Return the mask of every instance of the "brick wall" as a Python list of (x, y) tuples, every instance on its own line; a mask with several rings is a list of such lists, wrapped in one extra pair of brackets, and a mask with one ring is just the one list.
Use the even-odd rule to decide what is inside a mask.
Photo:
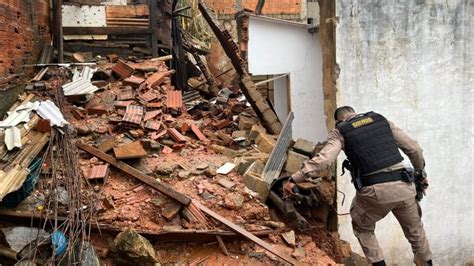
[[(278, 15), (300, 15), (302, 7), (302, 0), (266, 0), (264, 7), (262, 11), (263, 15), (271, 16)], [(236, 13), (236, 0), (209, 0), (205, 2), (216, 11), (220, 15), (230, 15)], [(245, 9), (255, 10), (258, 0), (242, 0), (243, 6)]]
[(15, 73), (22, 72), (21, 66), (25, 64), (35, 63), (39, 57), (43, 45), (50, 42), (49, 17), (49, 0), (2, 0), (0, 3), (0, 77)]

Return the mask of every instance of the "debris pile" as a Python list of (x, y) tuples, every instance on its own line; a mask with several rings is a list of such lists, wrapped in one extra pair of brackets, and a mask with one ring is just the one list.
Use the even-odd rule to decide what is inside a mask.
[[(208, 263), (222, 263), (206, 256), (172, 259), (166, 245), (160, 253), (148, 240), (189, 241), (216, 243), (216, 247), (225, 255), (228, 263), (268, 263), (282, 260), (290, 264), (343, 261), (342, 244), (337, 235), (327, 232), (331, 225), (337, 223), (333, 207), (336, 193), (329, 168), (327, 177), (299, 184), (300, 197), (284, 198), (281, 186), (288, 176), (300, 169), (303, 162), (313, 156), (321, 146), (306, 140), (292, 140), (292, 112), (285, 121), (280, 121), (264, 97), (258, 92), (230, 35), (212, 16), (203, 1), (197, 1), (200, 10), (231, 60), (239, 76), (235, 85), (218, 84), (190, 37), (184, 33), (178, 34), (183, 42), (187, 69), (181, 64), (176, 65), (172, 55), (143, 59), (132, 56), (124, 58), (116, 54), (93, 58), (94, 63), (84, 63), (80, 53), (64, 54), (80, 63), (42, 68), (26, 87), (27, 92), (0, 124), (5, 145), (0, 147), (0, 179), (2, 205), (16, 210), (0, 209), (0, 216), (15, 219), (32, 218), (50, 229), (46, 246), (48, 252), (35, 252), (44, 247), (37, 241), (23, 250), (23, 259), (76, 263), (88, 256), (89, 261), (112, 260), (117, 263), (148, 265), (159, 261), (197, 264), (209, 259)], [(59, 235), (65, 244), (61, 253), (52, 248)], [(90, 230), (116, 235), (115, 240), (102, 238)], [(183, 70), (194, 69), (198, 73), (183, 81)], [(231, 254), (245, 254), (246, 262)], [(199, 248), (191, 245), (188, 249), (199, 252)], [(174, 59), (180, 63), (184, 57)], [(238, 238), (240, 242), (228, 241)], [(270, 244), (259, 237), (267, 238)]]

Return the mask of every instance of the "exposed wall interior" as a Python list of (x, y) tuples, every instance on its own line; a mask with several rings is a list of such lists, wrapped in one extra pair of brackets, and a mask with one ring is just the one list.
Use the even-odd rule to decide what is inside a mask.
[[(473, 179), (474, 91), (474, 5), (472, 1), (457, 0), (407, 1), (370, 1), (338, 0), (337, 5), (337, 62), (341, 69), (338, 85), (337, 105), (351, 105), (360, 111), (379, 111), (394, 122), (420, 143), (423, 148), (430, 185), (427, 196), (421, 203), (423, 210), (423, 220), (437, 265), (463, 265), (474, 262), (473, 199)], [(409, 265), (414, 257), (395, 218), (391, 214), (377, 225), (376, 232), (389, 264)], [(353, 235), (349, 216), (341, 216), (340, 221), (340, 232), (343, 238), (348, 240), (356, 251), (361, 252), (359, 244)], [(351, 199), (354, 194), (354, 189), (347, 174), (338, 179), (339, 188)], [(340, 214), (349, 211), (350, 202), (338, 207)]]
[(295, 119), (293, 125), (293, 134), (295, 138), (301, 137), (313, 141), (322, 141), (326, 139), (327, 133), (325, 122), (322, 82), (322, 56), (318, 34), (312, 34), (308, 32), (308, 26), (304, 24), (289, 22), (250, 15), (249, 20), (248, 53), (248, 71), (253, 75), (271, 74), (275, 75), (289, 73), (291, 110), (295, 113)]
[(24, 73), (23, 65), (35, 63), (39, 56), (44, 45), (51, 41), (49, 26), (49, 0), (37, 0), (33, 1), (21, 0), (16, 1), (0, 1), (0, 77), (18, 73)]

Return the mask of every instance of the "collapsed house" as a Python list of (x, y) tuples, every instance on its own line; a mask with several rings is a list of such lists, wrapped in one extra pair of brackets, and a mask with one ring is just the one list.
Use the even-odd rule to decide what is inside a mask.
[[(2, 142), (1, 153), (1, 203), (0, 216), (10, 230), (3, 230), (7, 240), (18, 224), (23, 223), (30, 235), (38, 235), (21, 244), (3, 241), (1, 249), (6, 261), (21, 261), (96, 264), (100, 262), (149, 264), (156, 263), (238, 263), (340, 263), (350, 255), (350, 247), (337, 236), (336, 188), (331, 168), (325, 177), (299, 186), (303, 196), (296, 198), (283, 198), (281, 180), (295, 172), (322, 147), (322, 143), (316, 143), (303, 139), (292, 139), (294, 113), (288, 112), (284, 118), (279, 117), (248, 72), (245, 54), (238, 47), (229, 31), (221, 25), (204, 1), (196, 1), (193, 12), (199, 13), (231, 62), (234, 78), (223, 83), (221, 76), (229, 72), (213, 73), (205, 58), (206, 53), (198, 41), (181, 27), (179, 18), (190, 8), (178, 5), (176, 1), (138, 1), (142, 3), (110, 5), (83, 3), (79, 1), (53, 1), (52, 44), (43, 45), (37, 63), (28, 62), (31, 77), (12, 74), (2, 82), (10, 86), (20, 86), (25, 90), (0, 122)], [(196, 251), (206, 245), (215, 246), (212, 255), (195, 254), (183, 256), (173, 253), (175, 249)]]

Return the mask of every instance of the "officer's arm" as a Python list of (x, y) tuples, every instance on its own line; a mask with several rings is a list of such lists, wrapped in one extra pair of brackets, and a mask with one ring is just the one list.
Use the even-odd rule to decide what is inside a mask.
[(290, 177), (295, 183), (304, 182), (306, 178), (311, 177), (318, 177), (322, 175), (330, 174), (330, 168), (331, 164), (335, 161), (338, 155), (342, 149), (343, 144), (341, 135), (337, 129), (335, 129), (329, 135), (327, 143), (317, 155), (310, 160), (306, 161), (303, 165), (302, 169), (297, 172)]
[(399, 148), (408, 156), (413, 166), (417, 170), (423, 170), (425, 165), (424, 157), (422, 153), (423, 151), (418, 142), (411, 138), (393, 123), (389, 121), (392, 131), (393, 135)]

